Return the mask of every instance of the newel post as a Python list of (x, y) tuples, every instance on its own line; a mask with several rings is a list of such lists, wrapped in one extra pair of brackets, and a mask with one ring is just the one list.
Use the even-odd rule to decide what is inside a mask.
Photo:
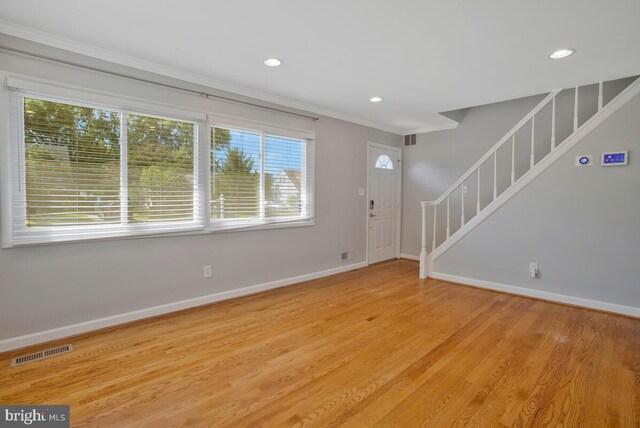
[(427, 222), (427, 202), (421, 202), (422, 216), (421, 242), (420, 263), (420, 268), (419, 277), (423, 279), (427, 277)]

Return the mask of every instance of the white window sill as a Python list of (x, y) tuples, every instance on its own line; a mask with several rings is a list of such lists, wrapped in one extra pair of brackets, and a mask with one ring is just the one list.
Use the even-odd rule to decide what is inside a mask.
[(314, 226), (315, 223), (313, 218), (309, 219), (303, 219), (281, 222), (239, 223), (233, 226), (225, 225), (215, 225), (208, 228), (191, 229), (178, 231), (152, 232), (135, 231), (137, 232), (126, 231), (119, 233), (115, 233), (109, 236), (96, 237), (94, 236), (80, 237), (68, 239), (54, 239), (46, 241), (31, 241), (25, 239), (15, 242), (3, 243), (2, 248), (6, 249), (39, 246), (88, 242), (93, 242), (108, 241), (130, 239), (153, 238), (161, 238), (182, 236), (203, 235), (219, 233), (239, 232), (243, 232), (274, 229)]
[(309, 219), (300, 219), (282, 220), (282, 219), (270, 221), (252, 222), (239, 222), (235, 224), (231, 223), (221, 224), (217, 224), (213, 223), (207, 230), (212, 233), (219, 232), (251, 231), (255, 230), (276, 229), (293, 227), (310, 226), (314, 226), (314, 218)]

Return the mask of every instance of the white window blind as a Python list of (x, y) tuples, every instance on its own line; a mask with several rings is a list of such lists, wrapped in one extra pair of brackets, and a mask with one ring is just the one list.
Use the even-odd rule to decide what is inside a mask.
[(61, 227), (71, 227), (81, 225), (116, 224), (120, 222), (120, 116), (118, 112), (103, 109), (80, 106), (24, 97), (24, 159), (25, 171), (24, 188), (25, 200), (17, 204), (20, 214), (13, 219), (31, 229)]
[(129, 113), (115, 109), (21, 94), (18, 98), (18, 144), (14, 147), (18, 166), (12, 180), (12, 244), (24, 244), (134, 235), (204, 227), (195, 210), (198, 181), (195, 138), (197, 125), (192, 122)]
[(311, 192), (307, 182), (309, 178), (306, 173), (306, 141), (270, 135), (264, 135), (265, 204), (265, 218), (307, 217), (310, 210), (308, 194)]
[(261, 154), (261, 135), (250, 131), (242, 131), (223, 128), (213, 128), (212, 155), (211, 165), (212, 173), (211, 196), (211, 210), (212, 220), (220, 222), (224, 220), (247, 220), (260, 218), (260, 190), (261, 176), (260, 172)]
[(188, 122), (153, 117), (137, 114), (127, 114), (127, 177), (128, 211), (127, 221), (131, 223), (175, 222), (194, 221), (194, 190), (197, 184), (197, 176), (194, 172), (194, 140), (195, 124)]
[(313, 219), (313, 181), (310, 144), (308, 140), (274, 135), (253, 131), (218, 126), (212, 129), (211, 140), (211, 202), (212, 226), (219, 228), (228, 228), (265, 223), (275, 223), (292, 221), (309, 220)]

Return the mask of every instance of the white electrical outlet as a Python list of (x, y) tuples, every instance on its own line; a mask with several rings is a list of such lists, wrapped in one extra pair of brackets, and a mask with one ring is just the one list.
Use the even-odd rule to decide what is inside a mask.
[(358, 191), (358, 195), (361, 196), (365, 196), (365, 189), (361, 187), (360, 187)]
[(212, 269), (211, 265), (205, 265), (204, 268), (204, 278), (210, 278), (212, 275)]
[(539, 268), (538, 263), (530, 263), (530, 277), (533, 278), (537, 278), (539, 273)]

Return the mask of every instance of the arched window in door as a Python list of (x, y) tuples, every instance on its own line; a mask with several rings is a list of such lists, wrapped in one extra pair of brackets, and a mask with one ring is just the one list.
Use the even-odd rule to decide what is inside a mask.
[(384, 154), (383, 154), (378, 157), (378, 158), (376, 162), (375, 167), (379, 169), (387, 169), (392, 170), (394, 169), (392, 161), (388, 155)]

